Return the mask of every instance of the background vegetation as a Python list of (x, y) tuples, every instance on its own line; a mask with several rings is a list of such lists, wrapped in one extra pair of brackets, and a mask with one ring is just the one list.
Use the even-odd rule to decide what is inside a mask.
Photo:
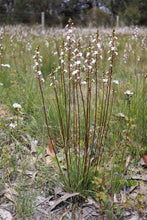
[(71, 16), (75, 25), (86, 26), (90, 25), (93, 26), (113, 26), (116, 22), (116, 16), (120, 16), (120, 25), (147, 25), (147, 0), (142, 1), (140, 0), (41, 0), (43, 1), (35, 0), (30, 1), (28, 0), (0, 0), (0, 23), (5, 24), (28, 23), (26, 24), (40, 23), (41, 12), (45, 12), (46, 24), (50, 26), (57, 26), (64, 27)]

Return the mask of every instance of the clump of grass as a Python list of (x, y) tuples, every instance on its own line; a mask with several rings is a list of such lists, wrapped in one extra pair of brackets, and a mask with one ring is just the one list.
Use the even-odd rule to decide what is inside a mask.
[(15, 203), (16, 213), (17, 217), (21, 219), (28, 218), (30, 220), (32, 219), (34, 213), (35, 207), (34, 200), (36, 195), (35, 195), (34, 191), (30, 188), (28, 182), (27, 184), (26, 176), (23, 181), (25, 182), (18, 183), (16, 189), (17, 195), (15, 199)]
[[(97, 32), (94, 38), (90, 38), (89, 41), (87, 51), (85, 55), (82, 52), (80, 39), (75, 40), (71, 19), (67, 28), (66, 38), (62, 45), (60, 55), (60, 66), (55, 70), (53, 70), (49, 77), (50, 77), (52, 81), (50, 85), (53, 90), (51, 93), (52, 96), (54, 91), (55, 98), (55, 107), (56, 117), (58, 121), (58, 131), (56, 135), (53, 135), (53, 131), (49, 127), (44, 95), (43, 91), (41, 73), (39, 66), (41, 65), (41, 59), (39, 51), (39, 46), (36, 50), (35, 57), (35, 65), (36, 77), (38, 80), (41, 93), (44, 115), (49, 139), (55, 154), (55, 161), (56, 159), (58, 169), (64, 189), (70, 192), (76, 191), (81, 193), (87, 190), (92, 190), (92, 180), (97, 174), (97, 167), (103, 163), (104, 163), (105, 151), (105, 143), (112, 111), (114, 92), (111, 87), (112, 81), (113, 69), (115, 58), (117, 54), (115, 31), (113, 30), (110, 42), (109, 43), (108, 59), (109, 63), (107, 73), (99, 74), (99, 62), (101, 62), (100, 43), (99, 33)], [(60, 141), (60, 147), (63, 148), (64, 156), (63, 161), (65, 172), (62, 168), (55, 148), (57, 137)], [(60, 74), (60, 78), (56, 79), (57, 74)]]

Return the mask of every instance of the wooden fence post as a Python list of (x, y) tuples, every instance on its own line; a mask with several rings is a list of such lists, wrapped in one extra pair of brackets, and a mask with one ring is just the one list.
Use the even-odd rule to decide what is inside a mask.
[(119, 16), (116, 16), (116, 26), (119, 27)]
[(43, 12), (41, 12), (41, 24), (43, 30), (45, 27), (45, 13)]

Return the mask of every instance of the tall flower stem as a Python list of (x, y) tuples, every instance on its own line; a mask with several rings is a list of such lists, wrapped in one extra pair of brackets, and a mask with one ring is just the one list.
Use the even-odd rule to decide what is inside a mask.
[[(38, 79), (39, 86), (41, 94), (41, 95), (43, 106), (45, 121), (47, 129), (48, 136), (49, 138), (49, 142), (51, 145), (54, 151), (55, 156), (57, 163), (60, 173), (61, 174), (65, 185), (66, 185), (65, 179), (60, 165), (55, 149), (52, 139), (49, 129), (48, 121), (47, 118), (46, 109), (44, 96), (41, 82), (40, 75), (38, 74), (38, 76), (35, 77)], [(36, 60), (39, 64), (39, 54), (38, 56), (39, 52), (39, 45), (36, 50)], [(39, 66), (38, 64), (36, 68), (37, 72), (37, 74), (39, 71)]]
[(64, 131), (63, 123), (61, 114), (60, 109), (58, 97), (55, 84), (54, 79), (53, 81), (53, 85), (56, 98), (56, 101), (59, 114), (61, 128), (63, 141), (64, 145), (64, 150), (66, 162), (67, 167), (67, 171), (68, 177), (69, 185), (71, 188), (71, 184), (69, 174), (69, 166), (68, 157), (66, 145)]

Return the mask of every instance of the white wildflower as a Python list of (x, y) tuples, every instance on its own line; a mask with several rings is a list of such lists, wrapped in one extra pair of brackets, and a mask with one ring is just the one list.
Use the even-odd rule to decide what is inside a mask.
[(81, 84), (82, 85), (86, 85), (88, 83), (86, 81), (82, 81)]
[(10, 65), (8, 64), (1, 64), (2, 67), (6, 67), (10, 68)]
[(75, 62), (76, 65), (80, 65), (81, 63), (81, 61), (79, 60)]
[(98, 53), (98, 51), (94, 51), (93, 55), (97, 55)]
[(111, 49), (113, 51), (117, 49), (117, 48), (112, 46)]
[(99, 44), (98, 42), (97, 46), (100, 50), (101, 47), (100, 42)]
[(45, 44), (47, 48), (49, 47), (49, 43), (46, 39)]
[(131, 90), (126, 90), (124, 93), (124, 94), (129, 95), (133, 95), (133, 92), (129, 91)]
[(41, 76), (42, 72), (40, 70), (37, 72), (39, 76), (40, 74)]
[(17, 125), (17, 122), (13, 122), (15, 123), (10, 123), (9, 125), (10, 129), (14, 129)]
[(96, 40), (97, 39), (93, 39), (92, 42), (94, 43)]
[(125, 118), (125, 115), (122, 113), (121, 113), (116, 114), (120, 117)]
[(87, 52), (86, 56), (87, 58), (90, 54), (91, 53)]
[(77, 55), (81, 57), (82, 57), (82, 53), (81, 52)]
[(72, 29), (68, 29), (68, 33), (72, 33)]
[(137, 59), (138, 63), (140, 60), (140, 56), (138, 56)]
[(77, 47), (76, 49), (75, 47), (74, 53), (78, 51)]
[(119, 83), (119, 81), (117, 80), (113, 80), (112, 82), (118, 85)]
[(45, 81), (44, 78), (41, 78), (41, 80), (44, 84)]
[(103, 79), (103, 82), (106, 83), (108, 82), (108, 79)]
[(78, 72), (78, 70), (74, 70), (72, 73), (72, 75), (76, 75)]
[(112, 41), (110, 41), (109, 44), (110, 47), (112, 45)]
[(96, 60), (94, 59), (92, 59), (91, 63), (94, 64), (96, 63)]
[(3, 83), (0, 83), (0, 86), (3, 86)]
[(32, 45), (28, 42), (26, 46), (26, 48), (29, 52), (32, 48)]
[(70, 36), (67, 36), (67, 40), (71, 39), (70, 38)]
[(19, 104), (17, 103), (16, 102), (15, 104), (14, 102), (13, 107), (19, 109), (23, 107)]
[(69, 26), (68, 23), (65, 27), (66, 30)]

